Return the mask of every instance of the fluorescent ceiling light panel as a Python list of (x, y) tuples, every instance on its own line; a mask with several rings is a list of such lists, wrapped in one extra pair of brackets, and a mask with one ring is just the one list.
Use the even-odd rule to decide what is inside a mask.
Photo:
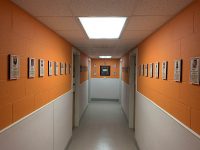
[(112, 58), (112, 56), (99, 56), (99, 58)]
[(90, 39), (117, 39), (119, 38), (123, 28), (127, 19), (127, 17), (79, 17), (79, 19), (85, 31)]

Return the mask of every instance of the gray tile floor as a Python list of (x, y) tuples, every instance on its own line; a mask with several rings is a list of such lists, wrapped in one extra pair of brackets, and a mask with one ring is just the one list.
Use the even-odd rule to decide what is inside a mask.
[(72, 140), (69, 146), (68, 150), (137, 150), (134, 140), (134, 131), (128, 128), (128, 124), (121, 110), (120, 104), (118, 102), (96, 101), (98, 102), (93, 102), (89, 103), (89, 105), (81, 121), (80, 126), (80, 127), (74, 130)]

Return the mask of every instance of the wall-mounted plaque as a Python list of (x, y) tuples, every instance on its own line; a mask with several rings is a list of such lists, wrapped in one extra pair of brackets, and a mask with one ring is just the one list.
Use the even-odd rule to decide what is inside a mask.
[(175, 60), (174, 65), (174, 80), (178, 82), (181, 82), (182, 72), (182, 61), (180, 58), (179, 60)]
[(144, 76), (144, 66), (145, 65), (141, 64), (141, 69), (140, 67), (141, 71), (140, 69), (141, 72), (141, 76)]
[(199, 85), (200, 83), (200, 57), (194, 57), (196, 58), (191, 58), (190, 63), (190, 82), (193, 84)]
[(60, 74), (63, 75), (64, 75), (65, 71), (65, 64), (64, 63), (60, 63)]
[(167, 80), (167, 74), (168, 62), (166, 61), (165, 60), (162, 64), (162, 78), (163, 80)]
[(9, 55), (9, 59), (10, 67), (9, 76), (10, 80), (15, 80), (20, 78), (20, 60), (19, 56), (15, 55)]
[(39, 59), (39, 77), (43, 77), (44, 75), (44, 66), (45, 64), (44, 59)]
[(150, 78), (153, 78), (153, 63), (151, 63), (150, 66), (150, 76), (149, 74)]
[(155, 65), (155, 78), (157, 78), (158, 80), (159, 76), (159, 62), (156, 62)]
[(53, 62), (52, 61), (48, 61), (48, 75), (51, 76), (53, 75)]
[(58, 62), (54, 62), (54, 66), (55, 72), (54, 70), (55, 75), (58, 75), (59, 70), (59, 66)]
[(145, 64), (144, 67), (144, 73), (145, 77), (148, 77), (148, 64)]
[(34, 78), (35, 76), (35, 58), (28, 58), (28, 63), (29, 69), (28, 67), (29, 73), (28, 74), (29, 78)]

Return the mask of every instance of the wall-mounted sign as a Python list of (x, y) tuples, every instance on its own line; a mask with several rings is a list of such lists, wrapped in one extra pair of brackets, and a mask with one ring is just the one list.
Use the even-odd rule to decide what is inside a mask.
[(10, 67), (9, 76), (10, 80), (15, 80), (20, 78), (20, 60), (19, 56), (15, 55), (9, 55), (9, 59)]
[(60, 74), (63, 75), (65, 74), (65, 64), (64, 63), (60, 63)]
[(81, 64), (80, 68), (80, 72), (87, 72), (88, 68), (87, 66), (82, 66)]
[(163, 80), (167, 80), (167, 74), (168, 62), (166, 61), (165, 60), (162, 64), (162, 78)]
[(100, 66), (100, 76), (110, 76), (110, 66)]
[(155, 65), (155, 78), (157, 78), (158, 80), (159, 76), (159, 62), (156, 62)]
[(196, 58), (191, 58), (190, 63), (190, 81), (192, 84), (196, 84), (199, 85), (200, 83), (200, 57), (194, 57)]
[(44, 59), (39, 59), (39, 77), (43, 77), (44, 75), (44, 66), (45, 64)]
[(182, 72), (182, 61), (180, 58), (179, 60), (175, 60), (174, 65), (174, 80), (178, 82), (181, 82)]
[(145, 64), (144, 67), (144, 73), (145, 77), (148, 77), (148, 64)]
[(140, 69), (141, 72), (141, 76), (144, 76), (144, 66), (145, 65), (141, 64), (141, 69), (140, 67), (141, 71)]
[(151, 63), (150, 66), (150, 76), (149, 74), (150, 78), (153, 78), (153, 63)]
[(122, 67), (122, 72), (128, 73), (129, 71), (129, 67)]
[(48, 61), (48, 75), (51, 76), (53, 75), (53, 62), (52, 61)]
[(59, 66), (58, 62), (54, 62), (54, 68), (55, 70), (54, 71), (55, 75), (58, 75), (59, 70)]
[(29, 73), (28, 72), (29, 78), (34, 78), (35, 76), (35, 58), (30, 58), (28, 59), (28, 63), (29, 69), (28, 67)]

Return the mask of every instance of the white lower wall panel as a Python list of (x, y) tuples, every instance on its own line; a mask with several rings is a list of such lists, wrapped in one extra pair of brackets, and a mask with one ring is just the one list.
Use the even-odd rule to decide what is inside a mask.
[(153, 103), (147, 98), (138, 92), (136, 94), (136, 113), (135, 135), (139, 148), (140, 146), (140, 150), (200, 150), (200, 139), (195, 135), (179, 123), (168, 114)]
[(120, 80), (115, 78), (92, 78), (91, 81), (91, 98), (108, 99), (120, 99), (120, 93), (119, 95), (120, 86), (119, 88), (120, 84)]
[(72, 90), (63, 95), (57, 98), (57, 99), (38, 110), (29, 115), (17, 123), (13, 125), (4, 131), (0, 133), (0, 149), (3, 150), (64, 150), (66, 146), (72, 135)]
[(0, 134), (0, 149), (3, 150), (53, 150), (53, 104), (50, 104), (22, 121)]
[(79, 91), (80, 89), (79, 98), (79, 111), (80, 119), (83, 114), (88, 104), (88, 80), (86, 81), (81, 84), (80, 85)]
[(72, 101), (73, 97), (73, 93), (72, 92), (70, 93), (65, 95), (59, 98), (59, 100), (55, 101), (54, 104), (54, 150), (64, 150), (66, 147), (72, 135), (72, 111), (73, 106)]
[(122, 81), (121, 82), (121, 100), (120, 98), (122, 108), (125, 113), (125, 114), (128, 120), (129, 116), (129, 86), (126, 82)]

